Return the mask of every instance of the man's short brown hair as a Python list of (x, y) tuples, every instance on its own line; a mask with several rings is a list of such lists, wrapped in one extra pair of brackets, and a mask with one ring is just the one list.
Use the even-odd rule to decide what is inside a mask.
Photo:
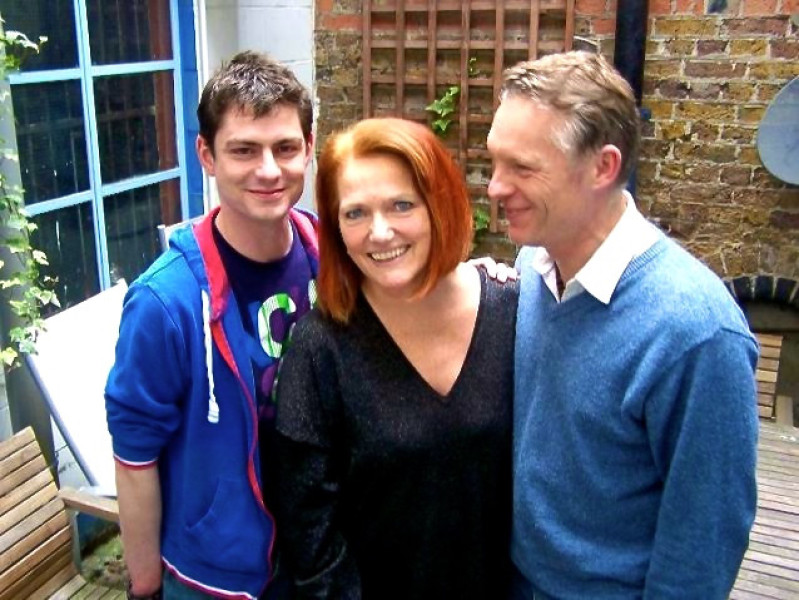
[(510, 96), (525, 98), (556, 111), (565, 117), (565, 125), (553, 141), (566, 152), (576, 156), (598, 150), (608, 143), (616, 146), (621, 151), (622, 161), (616, 184), (624, 185), (634, 170), (639, 146), (640, 120), (634, 94), (629, 84), (615, 68), (601, 55), (580, 51), (549, 55), (533, 61), (522, 62), (505, 70), (501, 99)]
[(251, 112), (255, 119), (268, 114), (278, 105), (296, 107), (304, 137), (307, 143), (311, 140), (313, 119), (311, 99), (308, 92), (289, 68), (264, 54), (251, 51), (245, 51), (235, 55), (230, 61), (217, 70), (204, 87), (197, 111), (201, 135), (213, 153), (215, 137), (225, 114), (232, 109), (244, 112)]

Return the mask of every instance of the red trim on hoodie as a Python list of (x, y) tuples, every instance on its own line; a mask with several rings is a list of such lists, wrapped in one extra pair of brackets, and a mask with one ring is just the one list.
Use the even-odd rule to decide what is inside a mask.
[[(211, 318), (210, 327), (213, 340), (225, 362), (235, 375), (245, 395), (250, 412), (253, 426), (252, 443), (249, 451), (247, 471), (250, 487), (259, 505), (272, 522), (274, 531), (276, 532), (275, 519), (263, 501), (263, 494), (255, 470), (255, 454), (258, 442), (258, 423), (256, 403), (239, 371), (221, 322), (221, 317), (227, 307), (227, 298), (232, 291), (217, 247), (213, 238), (213, 222), (221, 208), (217, 207), (192, 227), (204, 263), (209, 285)], [(319, 256), (318, 239), (315, 224), (309, 216), (297, 210), (292, 209), (289, 215), (307, 249), (311, 250), (317, 260)], [(270, 571), (274, 571), (272, 557), (276, 535), (272, 535), (268, 555)]]

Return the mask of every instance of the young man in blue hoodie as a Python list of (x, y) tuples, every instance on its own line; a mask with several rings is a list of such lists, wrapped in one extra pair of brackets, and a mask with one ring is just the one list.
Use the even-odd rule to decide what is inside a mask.
[(200, 132), (195, 149), (206, 172), (216, 180), (220, 205), (196, 225), (178, 230), (171, 238), (169, 250), (131, 285), (125, 300), (115, 363), (106, 387), (107, 422), (113, 439), (122, 536), (130, 579), (130, 598), (236, 598), (280, 597), (274, 552), (275, 526), (270, 510), (271, 442), (275, 409), (271, 396), (279, 362), (292, 325), (314, 305), (318, 257), (314, 217), (293, 208), (302, 194), (305, 170), (312, 153), (312, 106), (308, 93), (289, 69), (262, 55), (244, 51), (221, 68), (205, 86), (198, 109)]
[(631, 88), (601, 56), (573, 51), (518, 65), (506, 70), (501, 98), (487, 142), (495, 166), (488, 194), (504, 205), (512, 241), (524, 246), (517, 259), (522, 281), (517, 323), (514, 410), (514, 520), (511, 555), (518, 570), (516, 599), (727, 598), (745, 551), (756, 508), (755, 467), (757, 424), (754, 375), (757, 347), (742, 314), (718, 278), (644, 218), (624, 188), (637, 160), (639, 118)]

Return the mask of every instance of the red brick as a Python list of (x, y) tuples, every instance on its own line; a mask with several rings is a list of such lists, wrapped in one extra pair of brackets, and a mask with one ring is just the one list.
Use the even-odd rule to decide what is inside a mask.
[(675, 5), (675, 14), (703, 14), (703, 0), (676, 0)]
[(702, 82), (695, 82), (691, 87), (691, 91), (690, 95), (692, 99), (705, 100), (715, 100), (721, 97), (722, 86), (718, 83)]
[(702, 57), (712, 54), (724, 54), (727, 48), (727, 42), (723, 40), (699, 40), (696, 45), (697, 49), (697, 54)]
[(748, 16), (770, 16), (776, 14), (777, 0), (743, 0), (743, 15)]
[(649, 0), (648, 13), (650, 17), (654, 16), (663, 15), (671, 15), (671, 0)]
[(686, 60), (684, 68), (685, 75), (690, 77), (709, 78), (722, 78), (726, 79), (733, 78), (742, 78), (746, 72), (746, 64), (741, 62), (717, 61), (704, 61)]
[(603, 19), (595, 19), (593, 27), (594, 33), (597, 35), (611, 34), (615, 33), (615, 28), (616, 26), (615, 19)]
[(577, 14), (591, 16), (600, 16), (606, 14), (606, 4), (605, 0), (577, 0), (575, 4), (575, 11)]
[(361, 15), (338, 15), (329, 14), (325, 15), (322, 15), (321, 24), (321, 29), (326, 29), (342, 31), (361, 31), (363, 22)]
[(732, 166), (723, 168), (721, 172), (721, 182), (732, 185), (742, 186), (746, 186), (750, 184), (752, 177), (752, 170), (750, 167), (742, 166)]
[(771, 225), (779, 229), (790, 229), (799, 230), (799, 212), (789, 212), (780, 210), (776, 210), (771, 213), (770, 220)]
[(672, 99), (678, 99), (687, 98), (690, 94), (690, 87), (686, 82), (674, 79), (669, 79), (658, 82), (656, 89), (662, 97)]
[(781, 58), (795, 60), (799, 59), (799, 43), (793, 40), (771, 40), (771, 54), (772, 58)]
[(785, 36), (787, 29), (787, 18), (743, 18), (739, 19), (725, 19), (722, 23), (722, 36), (726, 35), (733, 36), (750, 36), (754, 34), (776, 36)]
[(720, 125), (707, 123), (704, 119), (703, 120), (695, 121), (691, 129), (692, 137), (693, 141), (699, 141), (704, 143), (717, 141), (720, 137), (721, 129)]

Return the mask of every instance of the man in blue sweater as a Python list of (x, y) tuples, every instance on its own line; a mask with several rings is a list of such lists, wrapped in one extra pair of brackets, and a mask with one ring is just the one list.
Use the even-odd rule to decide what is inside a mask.
[(276, 535), (270, 496), (274, 465), (273, 444), (275, 409), (271, 393), (291, 326), (313, 305), (319, 258), (314, 217), (293, 208), (301, 195), (312, 148), (312, 108), (309, 94), (288, 68), (258, 53), (242, 52), (225, 65), (206, 84), (198, 109), (200, 129), (196, 150), (205, 171), (215, 178), (220, 205), (196, 225), (180, 229), (171, 237), (169, 250), (132, 284), (125, 299), (115, 362), (106, 387), (108, 425), (113, 441), (122, 538), (130, 577), (129, 599), (155, 599), (177, 599), (223, 598), (232, 599), (283, 598), (274, 550)]
[(639, 118), (630, 86), (601, 56), (571, 52), (517, 65), (506, 71), (501, 98), (487, 141), (495, 166), (488, 193), (504, 206), (512, 241), (524, 246), (516, 260), (522, 283), (517, 325), (514, 445), (514, 523), (511, 555), (518, 570), (515, 598), (673, 598), (720, 599), (728, 596), (747, 545), (756, 506), (755, 472), (757, 425), (754, 372), (758, 349), (743, 316), (718, 277), (642, 217), (624, 186), (634, 168), (639, 141)]

